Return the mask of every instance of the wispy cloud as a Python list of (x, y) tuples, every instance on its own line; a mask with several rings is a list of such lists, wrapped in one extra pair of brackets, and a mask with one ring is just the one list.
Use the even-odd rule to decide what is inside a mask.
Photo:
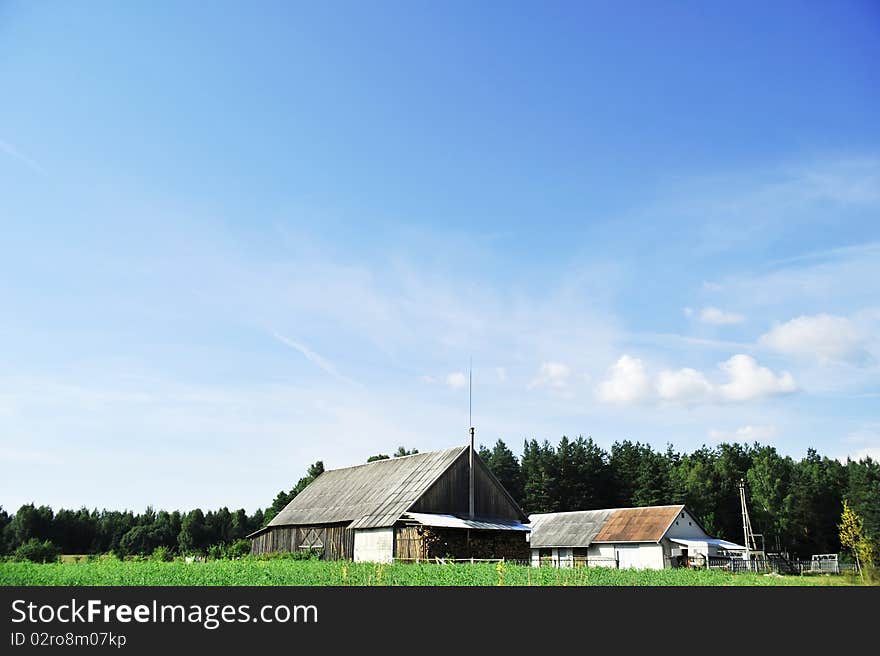
[(742, 314), (725, 311), (715, 307), (707, 307), (700, 310), (699, 319), (701, 322), (713, 325), (727, 325), (741, 323), (746, 319)]
[(880, 244), (872, 243), (861, 246), (832, 249), (772, 262), (763, 268), (752, 268), (739, 274), (733, 274), (712, 283), (711, 289), (704, 287), (704, 292), (746, 311), (751, 318), (770, 312), (801, 313), (796, 308), (811, 307), (828, 311), (873, 305), (880, 294)]
[(802, 358), (817, 359), (820, 364), (843, 363), (858, 365), (866, 365), (872, 362), (873, 358), (867, 347), (869, 340), (868, 333), (853, 321), (846, 317), (821, 314), (812, 316), (802, 315), (784, 323), (776, 323), (772, 329), (759, 337), (759, 343), (768, 349)]
[(874, 460), (880, 462), (880, 422), (869, 422), (861, 426), (846, 436), (843, 441), (851, 446), (847, 448), (847, 452), (838, 458), (841, 462), (845, 462), (847, 458), (858, 461), (869, 457)]
[(63, 464), (63, 460), (60, 454), (37, 450), (20, 449), (0, 447), (0, 462), (8, 463), (12, 465), (21, 464), (54, 465), (59, 465)]
[(788, 265), (823, 261), (839, 259), (849, 257), (856, 255), (871, 254), (880, 256), (880, 242), (871, 242), (863, 244), (826, 249), (805, 253), (790, 257), (777, 259), (768, 264), (775, 267)]
[(711, 350), (734, 351), (750, 350), (754, 348), (754, 344), (743, 342), (712, 339), (685, 335), (666, 333), (631, 333), (625, 336), (628, 342), (635, 344), (648, 344), (666, 347), (693, 349), (697, 347)]
[(725, 442), (723, 441), (746, 443), (757, 441), (767, 440), (777, 435), (776, 427), (769, 425), (746, 425), (733, 430), (711, 429), (708, 433), (709, 439), (714, 442)]
[(537, 376), (529, 383), (529, 388), (548, 388), (558, 390), (564, 389), (568, 385), (568, 381), (571, 374), (571, 368), (562, 362), (543, 362)]
[(37, 162), (24, 154), (8, 142), (0, 139), (0, 151), (24, 164), (26, 166), (33, 171), (41, 175), (46, 175), (45, 169)]
[(359, 386), (360, 384), (353, 380), (341, 374), (333, 364), (300, 342), (290, 339), (278, 333), (274, 332), (272, 334), (277, 340), (299, 352), (308, 360), (314, 364), (326, 373), (336, 379), (349, 385)]

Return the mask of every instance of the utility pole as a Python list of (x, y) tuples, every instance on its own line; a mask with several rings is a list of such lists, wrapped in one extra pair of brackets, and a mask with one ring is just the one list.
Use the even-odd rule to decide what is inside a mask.
[(474, 519), (475, 513), (475, 502), (474, 497), (475, 493), (474, 486), (474, 434), (475, 432), (472, 419), (472, 358), (469, 368), (469, 426), (470, 437), (469, 460), (469, 515), (470, 519)]

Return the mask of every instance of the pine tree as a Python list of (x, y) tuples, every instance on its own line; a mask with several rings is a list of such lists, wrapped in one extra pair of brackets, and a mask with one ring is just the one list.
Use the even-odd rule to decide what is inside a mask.
[(481, 447), (480, 456), (495, 476), (508, 492), (520, 503), (523, 493), (523, 484), (520, 464), (516, 457), (503, 441), (499, 439), (491, 451)]

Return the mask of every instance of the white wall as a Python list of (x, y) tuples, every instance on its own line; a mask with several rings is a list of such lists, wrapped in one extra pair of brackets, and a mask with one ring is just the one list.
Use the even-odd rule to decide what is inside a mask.
[[(683, 545), (668, 541), (672, 538), (680, 538), (694, 540), (705, 540), (710, 537), (699, 526), (692, 516), (686, 511), (681, 511), (671, 525), (663, 539), (666, 554), (671, 557), (679, 556), (682, 552)], [(689, 557), (715, 555), (717, 551), (715, 547), (709, 545), (704, 543), (687, 547)]]
[(354, 540), (354, 562), (374, 562), (389, 563), (393, 561), (394, 528), (378, 528), (376, 529), (361, 529), (355, 531)]
[(573, 552), (571, 548), (558, 548), (556, 556), (560, 567), (573, 567)]
[(686, 510), (679, 513), (676, 518), (672, 523), (664, 537), (669, 538), (704, 539), (711, 537), (702, 530), (692, 516)]
[(661, 544), (653, 543), (619, 543), (614, 545), (617, 558), (621, 569), (633, 568), (638, 569), (663, 569), (665, 564), (664, 561), (664, 551)]
[[(628, 552), (625, 556), (626, 563), (632, 561), (634, 567), (643, 568), (663, 568), (663, 550), (661, 546), (653, 543), (636, 543), (632, 545), (637, 551), (632, 554)], [(605, 543), (591, 545), (588, 550), (587, 555), (589, 566), (608, 567), (614, 568), (618, 557), (617, 550), (618, 545)], [(549, 564), (559, 567), (569, 567), (573, 565), (573, 549), (560, 547), (551, 549), (551, 559)], [(540, 550), (532, 548), (531, 553), (531, 566), (540, 566), (541, 562), (539, 556)], [(626, 550), (627, 545), (621, 547)], [(621, 567), (627, 567), (623, 563)]]
[(616, 559), (615, 549), (613, 544), (608, 544), (603, 543), (599, 544), (592, 544), (589, 549), (588, 554), (588, 558), (593, 559), (597, 559), (597, 565), (600, 566), (612, 567), (616, 566), (611, 561)]

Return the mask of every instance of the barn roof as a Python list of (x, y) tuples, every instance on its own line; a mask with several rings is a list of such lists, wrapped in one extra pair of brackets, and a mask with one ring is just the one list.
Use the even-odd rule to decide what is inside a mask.
[(362, 465), (326, 471), (302, 491), (270, 522), (268, 526), (303, 525), (350, 522), (349, 529), (392, 526), (469, 447), (461, 446), (455, 448), (376, 461)]
[(655, 542), (660, 541), (678, 514), (685, 509), (682, 504), (672, 506), (660, 506), (618, 509), (614, 510), (593, 541), (599, 542)]
[(532, 530), (530, 540), (531, 547), (587, 546), (592, 543), (613, 510), (590, 510), (586, 511), (565, 512), (531, 515), (529, 519)]
[(683, 505), (624, 508), (540, 514), (530, 515), (530, 524), (532, 528), (530, 543), (533, 548), (544, 547), (586, 547), (595, 542), (658, 542), (666, 532), (679, 512), (685, 510)]

